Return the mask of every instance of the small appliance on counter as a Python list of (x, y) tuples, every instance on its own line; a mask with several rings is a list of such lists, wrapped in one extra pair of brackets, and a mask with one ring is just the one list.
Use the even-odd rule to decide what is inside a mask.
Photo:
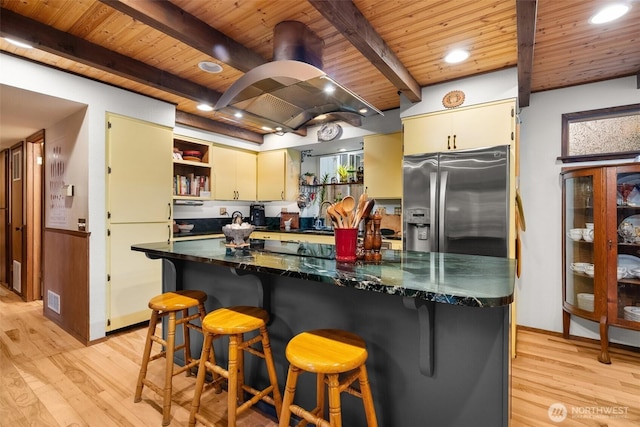
[(266, 226), (265, 209), (264, 204), (250, 204), (250, 224), (251, 224), (257, 227), (262, 227)]

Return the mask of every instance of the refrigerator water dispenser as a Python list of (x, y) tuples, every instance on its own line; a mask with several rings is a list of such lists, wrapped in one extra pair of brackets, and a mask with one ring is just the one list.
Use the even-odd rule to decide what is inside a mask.
[(429, 244), (429, 231), (431, 223), (428, 209), (415, 208), (411, 209), (407, 209), (405, 214), (406, 222), (406, 250), (425, 251), (425, 252), (430, 251)]

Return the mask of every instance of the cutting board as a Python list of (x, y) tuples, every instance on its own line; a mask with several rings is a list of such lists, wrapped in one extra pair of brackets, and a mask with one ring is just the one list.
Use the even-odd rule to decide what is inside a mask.
[(287, 221), (291, 218), (291, 229), (298, 229), (300, 228), (299, 223), (299, 212), (282, 212), (281, 215), (280, 225), (280, 229), (283, 230), (285, 229), (285, 221)]
[(381, 229), (389, 229), (394, 230), (396, 237), (401, 235), (402, 228), (401, 215), (387, 214), (385, 208), (380, 209), (381, 219)]

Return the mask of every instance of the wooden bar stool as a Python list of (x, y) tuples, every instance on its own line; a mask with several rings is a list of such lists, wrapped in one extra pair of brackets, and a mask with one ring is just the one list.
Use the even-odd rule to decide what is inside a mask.
[[(170, 424), (170, 415), (172, 384), (172, 377), (186, 371), (187, 376), (191, 375), (191, 369), (198, 365), (199, 359), (192, 359), (190, 348), (190, 334), (189, 329), (194, 329), (202, 333), (202, 328), (190, 322), (199, 318), (202, 323), (206, 314), (204, 303), (207, 298), (206, 293), (196, 290), (181, 290), (166, 293), (153, 297), (149, 302), (148, 306), (152, 311), (140, 370), (136, 388), (134, 402), (140, 402), (143, 388), (145, 385), (163, 397), (163, 426)], [(149, 362), (163, 357), (166, 359), (165, 377), (163, 386), (158, 385), (146, 378)], [(155, 334), (158, 320), (168, 315), (168, 327), (166, 333), (166, 340)], [(184, 366), (174, 369), (174, 352), (184, 350)], [(176, 325), (183, 325), (183, 343), (176, 346), (175, 337)], [(152, 346), (154, 342), (162, 345), (162, 350), (151, 357)], [(198, 313), (189, 314), (189, 309), (197, 306)], [(181, 317), (177, 318), (177, 313), (181, 313)]]
[[(189, 422), (189, 426), (195, 426), (196, 420), (208, 426), (215, 425), (198, 413), (200, 405), (201, 396), (207, 371), (212, 372), (214, 376), (214, 386), (219, 381), (227, 380), (228, 394), (228, 406), (227, 410), (228, 426), (235, 427), (237, 416), (261, 400), (275, 406), (276, 414), (280, 413), (282, 405), (282, 400), (279, 388), (266, 325), (269, 317), (267, 312), (260, 307), (239, 306), (218, 309), (206, 315), (203, 324), (204, 341)], [(244, 384), (244, 350), (265, 360), (271, 385), (260, 391)], [(226, 369), (216, 364), (212, 349), (213, 340), (224, 336), (229, 336), (228, 368)], [(259, 330), (259, 334), (245, 341), (243, 334)], [(254, 396), (249, 401), (244, 401), (244, 391)], [(252, 347), (258, 342), (262, 342), (262, 352)]]
[[(283, 402), (283, 406), (278, 427), (289, 427), (291, 413), (303, 418), (297, 426), (302, 427), (308, 423), (324, 427), (342, 427), (340, 392), (347, 392), (362, 399), (368, 427), (377, 427), (377, 421), (365, 363), (368, 356), (365, 343), (360, 337), (347, 331), (332, 329), (322, 329), (300, 333), (290, 340), (286, 348), (286, 357), (290, 363)], [(310, 411), (293, 404), (298, 377), (302, 371), (317, 373), (316, 390), (317, 396), (316, 407)], [(325, 382), (328, 386), (329, 420), (324, 419), (325, 404), (324, 400)], [(359, 391), (350, 386), (359, 379)], [(345, 374), (341, 380), (339, 374)]]

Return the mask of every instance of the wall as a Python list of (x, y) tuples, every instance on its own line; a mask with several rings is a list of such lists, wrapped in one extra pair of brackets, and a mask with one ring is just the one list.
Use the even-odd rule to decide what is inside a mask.
[[(106, 308), (106, 198), (105, 150), (106, 146), (105, 117), (107, 111), (173, 128), (175, 121), (175, 109), (173, 105), (47, 67), (4, 54), (0, 54), (0, 83), (19, 88), (81, 103), (89, 106), (85, 118), (88, 145), (85, 158), (77, 159), (80, 164), (71, 164), (67, 166), (72, 169), (87, 168), (87, 182), (77, 184), (86, 188), (77, 190), (88, 193), (88, 211), (90, 238), (90, 280), (89, 287), (90, 323), (89, 328), (91, 341), (105, 336)], [(45, 243), (45, 251), (54, 249), (49, 248)]]
[[(520, 189), (524, 207), (527, 230), (522, 235), (523, 264), (521, 277), (517, 284), (518, 299), (517, 306), (518, 324), (558, 332), (562, 331), (562, 256), (561, 249), (562, 235), (561, 182), (559, 174), (564, 165), (556, 159), (561, 153), (561, 114), (636, 103), (640, 102), (640, 92), (636, 87), (636, 77), (629, 77), (569, 88), (532, 94), (529, 107), (523, 108), (520, 115), (521, 123), (520, 163), (521, 167)], [(598, 323), (572, 317), (571, 334), (595, 339), (599, 338)], [(636, 346), (640, 341), (640, 333), (620, 328), (610, 328), (610, 340)], [(599, 163), (618, 163), (622, 161), (608, 161)], [(578, 166), (574, 163), (565, 166)]]
[[(87, 190), (88, 168), (86, 163), (88, 148), (88, 124), (86, 120), (87, 109), (85, 108), (45, 129), (46, 142), (45, 147), (45, 157), (47, 164), (45, 170), (45, 183), (44, 196), (46, 203), (44, 221), (45, 227), (69, 230), (77, 230), (78, 218), (88, 219), (88, 194)], [(66, 185), (74, 185), (74, 197), (66, 196)]]

